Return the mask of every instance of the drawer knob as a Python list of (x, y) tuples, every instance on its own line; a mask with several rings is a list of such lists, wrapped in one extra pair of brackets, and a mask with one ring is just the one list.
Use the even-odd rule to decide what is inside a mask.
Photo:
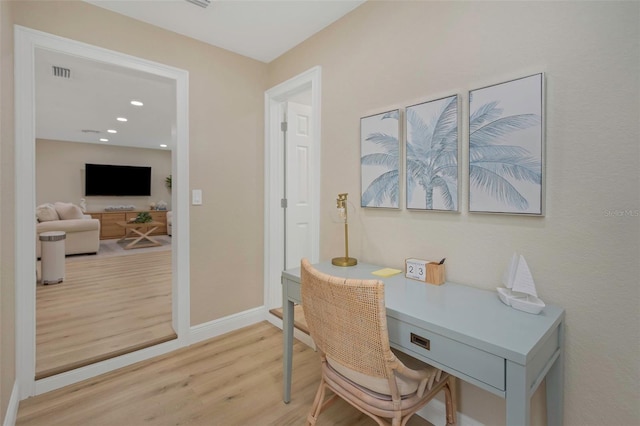
[(430, 340), (420, 336), (413, 333), (410, 334), (410, 339), (411, 343), (423, 348), (423, 349), (430, 350)]

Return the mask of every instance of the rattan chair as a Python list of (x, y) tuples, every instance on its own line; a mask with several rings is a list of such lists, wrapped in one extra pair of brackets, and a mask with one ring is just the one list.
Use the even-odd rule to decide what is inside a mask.
[[(455, 394), (455, 377), (421, 362), (422, 369), (416, 370), (409, 368), (391, 351), (389, 343), (384, 296), (384, 283), (377, 280), (360, 280), (340, 278), (321, 273), (312, 267), (307, 259), (303, 259), (301, 268), (302, 306), (310, 332), (321, 358), (321, 381), (311, 409), (307, 417), (307, 425), (314, 425), (320, 413), (339, 396), (381, 425), (404, 426), (411, 416), (425, 405), (441, 390), (445, 391), (447, 424), (456, 424)], [(333, 395), (325, 401), (326, 389), (332, 390)]]

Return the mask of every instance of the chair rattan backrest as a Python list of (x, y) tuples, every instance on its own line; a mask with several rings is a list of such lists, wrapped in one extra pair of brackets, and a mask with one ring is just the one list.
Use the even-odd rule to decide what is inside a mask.
[(392, 374), (388, 362), (395, 359), (389, 346), (384, 295), (384, 284), (378, 280), (361, 280), (340, 278), (322, 273), (313, 268), (307, 260), (303, 258), (301, 270), (302, 305), (311, 336), (321, 353), (347, 367), (366, 375), (389, 379)]

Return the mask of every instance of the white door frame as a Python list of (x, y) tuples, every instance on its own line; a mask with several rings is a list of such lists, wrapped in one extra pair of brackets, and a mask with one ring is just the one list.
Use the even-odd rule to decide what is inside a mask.
[(284, 221), (281, 201), (283, 197), (284, 165), (282, 140), (280, 124), (283, 116), (282, 104), (291, 96), (302, 91), (311, 89), (311, 128), (310, 132), (313, 141), (310, 185), (313, 205), (311, 226), (312, 248), (311, 262), (318, 262), (319, 258), (320, 175), (321, 133), (320, 113), (321, 109), (321, 67), (317, 66), (270, 89), (265, 92), (265, 207), (264, 274), (264, 303), (267, 309), (282, 306), (282, 291), (280, 279), (284, 263)]
[[(14, 29), (15, 41), (15, 107), (15, 275), (16, 297), (16, 373), (20, 399), (45, 392), (188, 345), (190, 323), (189, 280), (189, 192), (188, 75), (187, 71), (16, 25)], [(172, 172), (175, 176), (172, 197), (173, 222), (172, 253), (173, 326), (178, 338), (169, 342), (38, 381), (35, 380), (35, 288), (36, 276), (35, 241), (36, 237), (34, 221), (35, 213), (35, 73), (34, 57), (36, 48), (47, 49), (136, 70), (175, 80), (176, 88), (176, 125), (174, 137), (175, 148), (172, 157)]]

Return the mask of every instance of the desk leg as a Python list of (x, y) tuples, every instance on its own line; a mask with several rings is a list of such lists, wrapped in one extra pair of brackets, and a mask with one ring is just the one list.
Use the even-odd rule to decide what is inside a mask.
[(294, 303), (288, 300), (286, 293), (286, 291), (283, 291), (283, 333), (284, 337), (283, 364), (284, 394), (283, 401), (288, 404), (290, 401), (291, 392), (292, 370), (293, 340), (294, 318), (293, 319)]
[(526, 369), (521, 365), (516, 364), (511, 361), (507, 361), (507, 366), (506, 371), (507, 375), (506, 392), (506, 424), (510, 426), (528, 426), (530, 423), (530, 400), (526, 382)]
[(546, 393), (547, 415), (547, 422), (548, 426), (559, 426), (563, 424), (563, 396), (564, 346), (564, 321), (559, 324), (559, 341), (560, 353), (554, 364), (549, 370), (546, 377)]

